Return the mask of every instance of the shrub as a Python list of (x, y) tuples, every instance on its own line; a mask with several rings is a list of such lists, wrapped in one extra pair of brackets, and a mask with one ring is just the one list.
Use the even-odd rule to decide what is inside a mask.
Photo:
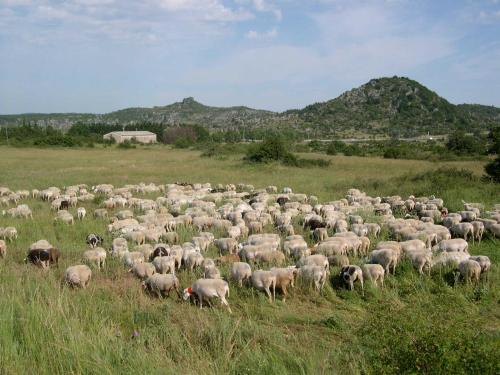
[(128, 140), (123, 141), (125, 142), (119, 143), (117, 147), (121, 149), (132, 149), (136, 148), (136, 145), (132, 142)]
[(245, 160), (252, 161), (250, 162), (265, 163), (275, 161), (283, 161), (286, 159), (289, 163), (293, 163), (293, 158), (285, 145), (284, 141), (278, 137), (274, 137), (272, 138), (267, 138), (262, 142), (251, 147), (248, 151), (246, 155)]
[(500, 183), (500, 156), (497, 156), (494, 160), (486, 164), (484, 168), (488, 178), (497, 183)]
[(194, 144), (194, 142), (191, 138), (182, 136), (182, 137), (177, 138), (174, 143), (174, 147), (183, 149), (188, 148)]

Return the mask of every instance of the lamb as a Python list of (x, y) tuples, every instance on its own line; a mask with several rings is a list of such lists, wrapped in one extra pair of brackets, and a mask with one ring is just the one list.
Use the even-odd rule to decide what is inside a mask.
[(6, 227), (1, 231), (0, 235), (5, 239), (9, 240), (9, 242), (11, 242), (16, 239), (18, 238), (18, 233), (15, 227), (9, 226), (11, 227)]
[(446, 252), (461, 252), (468, 253), (468, 242), (463, 239), (450, 239), (448, 240), (444, 240), (442, 241), (437, 245), (432, 248), (433, 251)]
[(475, 282), (479, 282), (480, 278), (481, 270), (481, 265), (477, 261), (470, 259), (461, 261), (458, 265), (458, 269), (461, 275), (466, 281), (468, 283), (475, 281)]
[(5, 258), (7, 253), (7, 248), (6, 244), (4, 240), (0, 240), (0, 258)]
[(96, 264), (98, 269), (102, 269), (105, 265), (106, 255), (107, 255), (105, 249), (101, 248), (102, 247), (98, 247), (92, 250), (88, 250), (83, 253), (83, 258), (84, 262), (86, 262)]
[(243, 285), (243, 281), (249, 281), (251, 278), (252, 272), (251, 268), (249, 264), (244, 262), (236, 262), (232, 264), (231, 271), (231, 277), (235, 282), (239, 282), (238, 283), (241, 288)]
[(327, 239), (328, 237), (328, 235), (327, 228), (321, 227), (314, 229), (313, 234), (314, 238), (318, 241), (323, 241)]
[(77, 210), (77, 217), (79, 220), (83, 220), (85, 218), (86, 214), (86, 209), (83, 207), (78, 207)]
[(181, 295), (179, 291), (179, 280), (175, 275), (171, 274), (155, 274), (148, 276), (146, 280), (142, 282), (143, 289), (155, 294), (159, 297), (168, 297), (171, 291), (175, 290), (180, 299)]
[(384, 267), (383, 267), (379, 264), (364, 264), (361, 268), (364, 277), (371, 280), (375, 286), (379, 285), (376, 283), (380, 282), (380, 286), (383, 287), (384, 285), (384, 280), (385, 272)]
[(191, 287), (184, 290), (184, 300), (188, 299), (192, 296), (196, 298), (200, 305), (201, 310), (203, 306), (203, 301), (206, 301), (210, 306), (210, 299), (214, 297), (220, 298), (222, 304), (228, 308), (229, 313), (233, 313), (232, 312), (226, 299), (226, 295), (229, 296), (229, 286), (227, 282), (221, 279), (198, 279)]
[(175, 274), (175, 258), (171, 256), (160, 256), (162, 257), (158, 257), (154, 258), (152, 263), (155, 267), (157, 273), (163, 274), (170, 273)]
[(297, 273), (297, 270), (295, 266), (284, 268), (271, 268), (270, 270), (276, 277), (276, 283), (275, 287), (280, 289), (283, 294), (283, 302), (285, 302), (287, 294), (287, 289), (288, 285), (294, 286), (294, 280)]
[(314, 283), (315, 287), (318, 292), (323, 288), (328, 278), (329, 270), (321, 266), (313, 265), (303, 265), (298, 271), (298, 275), (305, 280)]
[[(271, 303), (275, 300), (276, 276), (273, 272), (269, 271), (257, 270), (252, 273), (251, 277), (252, 283), (255, 288), (260, 291), (265, 291), (269, 299), (270, 303)], [(272, 295), (270, 290), (271, 286), (273, 290)]]
[(355, 265), (350, 265), (342, 267), (340, 274), (340, 276), (344, 282), (348, 284), (350, 290), (354, 290), (354, 282), (359, 281), (361, 285), (362, 291), (364, 292), (363, 272), (362, 271), (360, 267)]
[(73, 287), (80, 287), (85, 289), (88, 285), (91, 279), (92, 272), (90, 268), (86, 265), (76, 265), (67, 268), (64, 274), (64, 279), (66, 283)]
[(398, 256), (396, 252), (392, 249), (381, 249), (379, 250), (373, 250), (370, 255), (370, 262), (373, 263), (379, 264), (384, 267), (387, 274), (391, 273), (390, 272), (390, 268), (392, 267), (393, 274), (395, 274), (395, 269), (397, 265), (398, 260)]
[(155, 266), (151, 263), (135, 263), (131, 269), (128, 271), (132, 273), (137, 277), (142, 280), (144, 280), (155, 274), (156, 270)]

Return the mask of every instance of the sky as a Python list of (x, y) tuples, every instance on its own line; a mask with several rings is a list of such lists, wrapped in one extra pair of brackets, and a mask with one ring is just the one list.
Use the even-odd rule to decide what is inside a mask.
[(255, 108), (281, 111), (331, 99), (374, 78), (398, 75), (417, 80), (453, 103), (475, 103), (500, 106), (500, 0), (189, 0), (0, 0), (0, 114), (35, 112), (80, 112), (103, 113), (127, 107), (165, 105), (191, 96), (203, 104), (219, 106), (244, 105)]

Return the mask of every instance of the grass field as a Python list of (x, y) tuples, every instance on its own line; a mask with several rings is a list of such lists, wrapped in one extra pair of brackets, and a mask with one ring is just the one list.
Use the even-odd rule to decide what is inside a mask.
[[(250, 288), (239, 289), (232, 284), (229, 300), (233, 315), (218, 306), (202, 311), (172, 295), (166, 300), (154, 299), (144, 294), (139, 284), (118, 261), (110, 259), (104, 272), (95, 271), (89, 289), (76, 291), (60, 285), (61, 276), (67, 266), (80, 263), (86, 235), (91, 232), (105, 233), (106, 222), (91, 218), (73, 226), (55, 224), (47, 203), (29, 199), (25, 201), (33, 210), (34, 221), (0, 217), (0, 228), (11, 224), (19, 229), (19, 239), (8, 246), (8, 257), (0, 262), (0, 374), (103, 373), (259, 374), (416, 373), (500, 373), (499, 240), (488, 238), (470, 248), (471, 253), (488, 255), (494, 264), (489, 274), (478, 286), (467, 285), (455, 279), (451, 270), (436, 271), (429, 277), (420, 277), (409, 264), (403, 263), (394, 277), (388, 277), (383, 291), (369, 286), (365, 295), (340, 288), (333, 268), (331, 282), (321, 294), (299, 283), (284, 304), (279, 297), (272, 306), (263, 295)], [(293, 187), (294, 191), (317, 195), (323, 201), (341, 198), (349, 187), (357, 187), (372, 195), (434, 194), (442, 198), (451, 210), (461, 209), (461, 200), (485, 203), (487, 208), (500, 201), (500, 187), (480, 180), (483, 162), (458, 162), (440, 163), (334, 156), (329, 168), (293, 168), (276, 165), (255, 166), (243, 163), (240, 154), (218, 159), (200, 158), (199, 152), (150, 147), (129, 150), (109, 149), (21, 149), (0, 147), (0, 184), (17, 190), (85, 183), (111, 183), (116, 186), (142, 182), (169, 183), (177, 181), (223, 183), (250, 183), (257, 187), (272, 185)], [(22, 264), (29, 243), (43, 238), (62, 250), (63, 256), (60, 266), (47, 272)], [(181, 271), (179, 275), (183, 289), (200, 276)], [(181, 238), (188, 241), (193, 232), (182, 231)], [(435, 170), (443, 168), (457, 168), (451, 171)], [(94, 204), (84, 204), (90, 212)], [(106, 246), (112, 239), (106, 235)], [(139, 337), (131, 337), (135, 329)]]

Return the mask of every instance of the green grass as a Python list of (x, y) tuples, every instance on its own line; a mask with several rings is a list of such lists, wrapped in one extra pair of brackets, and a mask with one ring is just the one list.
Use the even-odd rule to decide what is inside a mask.
[[(229, 300), (233, 312), (231, 316), (215, 302), (215, 308), (201, 310), (180, 300), (173, 292), (169, 299), (159, 300), (144, 294), (139, 284), (117, 260), (110, 259), (104, 272), (95, 271), (88, 290), (72, 290), (61, 285), (61, 276), (67, 266), (80, 263), (86, 235), (91, 232), (105, 233), (106, 247), (112, 239), (105, 231), (107, 222), (92, 219), (93, 203), (84, 204), (89, 214), (86, 220), (73, 226), (55, 224), (47, 203), (30, 199), (25, 202), (33, 209), (34, 221), (0, 217), (0, 226), (14, 225), (19, 230), (19, 239), (8, 246), (8, 257), (0, 262), (0, 372), (9, 374), (28, 373), (186, 373), (233, 374), (348, 373), (499, 373), (500, 316), (498, 287), (499, 283), (500, 240), (487, 238), (480, 244), (471, 245), (471, 253), (488, 255), (494, 263), (489, 274), (478, 286), (465, 285), (448, 270), (436, 271), (429, 277), (421, 277), (407, 263), (400, 266), (394, 277), (387, 277), (384, 290), (368, 287), (364, 297), (359, 291), (349, 292), (339, 287), (334, 267), (331, 281), (321, 295), (301, 283), (291, 290), (285, 304), (279, 300), (272, 306), (261, 292), (232, 285)], [(116, 186), (142, 182), (170, 183), (176, 181), (223, 183), (250, 183), (257, 187), (272, 185), (293, 187), (294, 191), (317, 195), (323, 201), (341, 198), (349, 187), (357, 187), (373, 195), (435, 194), (444, 198), (447, 205), (454, 210), (461, 208), (461, 200), (482, 202), (488, 207), (500, 200), (499, 186), (481, 182), (482, 162), (462, 162), (442, 163), (333, 156), (329, 168), (292, 168), (274, 164), (254, 166), (241, 161), (241, 155), (234, 155), (223, 160), (200, 158), (198, 152), (157, 147), (140, 147), (132, 150), (104, 149), (28, 149), (0, 148), (1, 162), (0, 185), (14, 189), (69, 185), (77, 183), (112, 183)], [(61, 265), (46, 272), (21, 263), (29, 244), (43, 238), (60, 248), (63, 254)], [(445, 172), (431, 172), (443, 167), (463, 168), (474, 173), (471, 178), (447, 176)], [(178, 274), (183, 288), (200, 275), (182, 271)], [(180, 231), (181, 238), (188, 239), (193, 231)], [(228, 267), (221, 267), (222, 273), (227, 275)], [(135, 329), (140, 337), (131, 338)]]

